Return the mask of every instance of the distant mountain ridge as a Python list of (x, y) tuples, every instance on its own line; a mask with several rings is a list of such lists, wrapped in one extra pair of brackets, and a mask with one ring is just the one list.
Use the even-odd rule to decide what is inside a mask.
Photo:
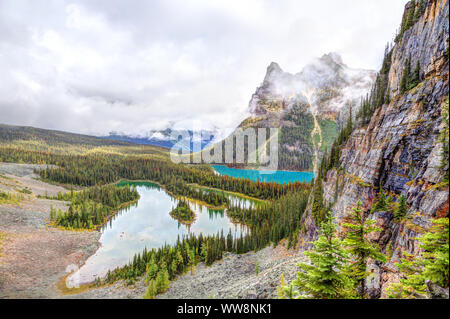
[(133, 145), (130, 143), (125, 141), (111, 140), (99, 137), (87, 135), (54, 130), (45, 129), (28, 126), (17, 126), (2, 124), (0, 124), (0, 143), (7, 143), (19, 140), (24, 141), (44, 141), (50, 143), (62, 143), (84, 145), (102, 146), (109, 145)]
[(197, 146), (194, 142), (199, 135), (205, 138), (201, 140), (201, 148), (204, 148), (213, 141), (216, 136), (217, 132), (213, 131), (204, 130), (196, 132), (189, 130), (184, 131), (180, 130), (173, 130), (169, 128), (159, 131), (155, 130), (151, 131), (145, 136), (137, 136), (127, 135), (123, 133), (112, 132), (107, 136), (97, 136), (67, 132), (63, 131), (46, 129), (29, 126), (20, 126), (0, 124), (0, 143), (5, 144), (12, 143), (15, 141), (43, 141), (49, 144), (62, 144), (79, 145), (102, 146), (121, 146), (146, 145), (170, 149), (178, 142), (171, 137), (174, 134), (189, 134), (191, 142), (181, 141), (181, 146), (184, 151), (193, 151)]
[(190, 152), (199, 150), (195, 149), (197, 146), (194, 141), (200, 142), (199, 136), (202, 136), (200, 146), (202, 150), (212, 142), (217, 135), (217, 131), (207, 130), (196, 131), (190, 130), (179, 130), (168, 128), (164, 130), (152, 130), (146, 134), (142, 135), (129, 135), (124, 133), (112, 132), (107, 136), (101, 137), (103, 138), (111, 140), (127, 142), (137, 144), (152, 145), (171, 149), (179, 141), (173, 137), (179, 134), (182, 135), (189, 134), (190, 142), (186, 141), (180, 141), (180, 144), (183, 150)]

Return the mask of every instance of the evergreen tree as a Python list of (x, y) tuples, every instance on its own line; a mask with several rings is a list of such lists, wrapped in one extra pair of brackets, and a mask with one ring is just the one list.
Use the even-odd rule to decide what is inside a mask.
[(392, 60), (392, 51), (390, 47), (390, 43), (388, 42), (385, 48), (384, 56), (382, 66), (380, 71), (380, 75), (381, 74), (385, 75), (389, 73), (390, 68)]
[(177, 248), (177, 253), (176, 258), (178, 267), (180, 267), (182, 271), (184, 267), (184, 262), (181, 251), (178, 249)]
[(403, 193), (402, 195), (401, 193), (399, 204), (394, 214), (394, 218), (397, 220), (401, 220), (407, 213), (407, 207), (406, 198)]
[(420, 0), (416, 10), (414, 19), (414, 23), (418, 21), (420, 17), (424, 14), (425, 10), (424, 0)]
[(153, 254), (150, 262), (147, 266), (146, 277), (146, 282), (151, 281), (149, 280), (155, 279), (158, 271), (158, 267), (156, 263), (154, 255)]
[(339, 192), (339, 175), (337, 172), (336, 175), (335, 186), (334, 199), (334, 203), (336, 203), (338, 198)]
[(378, 196), (378, 200), (373, 206), (371, 210), (372, 212), (381, 211), (387, 211), (388, 209), (387, 201), (386, 199), (386, 195), (382, 187), (381, 183), (380, 183)]
[(401, 37), (404, 33), (406, 30), (407, 23), (407, 19), (408, 15), (406, 11), (403, 14), (401, 23), (399, 36)]
[(305, 252), (305, 255), (309, 257), (311, 264), (299, 263), (298, 266), (301, 271), (297, 273), (296, 279), (291, 283), (291, 287), (280, 288), (279, 292), (289, 292), (290, 297), (311, 298), (338, 299), (350, 296), (353, 285), (352, 281), (344, 272), (347, 262), (347, 255), (345, 251), (342, 247), (342, 242), (336, 235), (336, 226), (329, 212), (327, 220), (321, 224), (321, 229), (319, 239), (313, 243), (315, 247), (313, 250)]
[(54, 221), (56, 218), (56, 212), (54, 208), (53, 207), (52, 205), (50, 208), (50, 215), (49, 217), (50, 221)]
[(170, 283), (169, 279), (169, 275), (166, 264), (163, 262), (158, 273), (156, 277), (156, 289), (158, 293), (162, 293), (163, 292), (167, 289), (169, 288), (169, 283)]
[(406, 60), (404, 68), (403, 73), (400, 84), (400, 89), (401, 93), (405, 93), (408, 89), (410, 77), (411, 70), (410, 61), (410, 57)]
[(420, 65), (419, 61), (417, 61), (415, 70), (414, 71), (410, 77), (408, 87), (408, 89), (411, 89), (417, 86), (420, 82)]
[(390, 89), (388, 86), (386, 94), (385, 101), (386, 104), (390, 104), (391, 99), (390, 94)]
[(318, 176), (316, 181), (315, 182), (313, 192), (313, 197), (312, 210), (316, 225), (320, 225), (322, 221), (326, 218), (326, 207), (324, 206), (323, 199), (323, 192), (322, 181), (320, 176)]
[(172, 262), (171, 263), (169, 275), (169, 279), (173, 279), (178, 271), (177, 262), (176, 258), (173, 258)]
[(144, 299), (155, 299), (156, 296), (158, 292), (156, 284), (156, 282), (153, 278), (150, 282), (145, 294)]
[(407, 18), (406, 23), (406, 30), (407, 30), (412, 26), (414, 25), (415, 21), (414, 19), (415, 15), (415, 7), (416, 5), (415, 0), (411, 0), (410, 7)]
[(348, 218), (348, 222), (343, 224), (346, 229), (346, 237), (343, 243), (352, 257), (352, 261), (349, 267), (349, 276), (353, 278), (357, 283), (361, 299), (362, 298), (366, 298), (365, 280), (368, 275), (367, 268), (367, 262), (369, 258), (383, 262), (387, 260), (376, 245), (371, 243), (367, 238), (370, 233), (380, 231), (379, 227), (374, 226), (375, 221), (366, 218), (361, 207), (362, 203), (358, 200), (356, 207), (353, 209)]
[(394, 199), (392, 195), (389, 195), (386, 200), (386, 202), (388, 209), (390, 209), (394, 201)]
[(203, 242), (201, 246), (201, 257), (203, 261), (207, 262), (208, 260), (208, 255), (207, 242)]
[(424, 277), (443, 287), (449, 287), (449, 218), (443, 218), (433, 221), (434, 226), (431, 231), (425, 234), (420, 240), (421, 246), (424, 251), (422, 255), (423, 259), (423, 267), (424, 265), (423, 273)]
[(230, 229), (228, 234), (227, 237), (226, 247), (228, 252), (231, 252), (233, 249), (233, 237), (231, 231), (231, 229)]
[(346, 128), (345, 129), (345, 133), (346, 137), (350, 136), (353, 130), (353, 122), (352, 101), (350, 101), (349, 112), (349, 116), (347, 120)]
[(397, 264), (402, 276), (399, 283), (391, 283), (387, 290), (387, 294), (389, 298), (422, 298), (426, 296), (426, 281), (427, 279), (441, 287), (448, 288), (449, 284), (449, 218), (442, 218), (440, 219), (432, 220), (434, 226), (424, 234), (419, 240), (422, 251), (418, 257), (404, 252), (405, 258), (401, 258), (401, 263)]
[(293, 299), (298, 296), (298, 292), (293, 290), (293, 285), (287, 285), (286, 281), (283, 274), (281, 274), (280, 277), (280, 283), (278, 287), (277, 288), (277, 294), (280, 300), (281, 299)]
[(195, 260), (195, 252), (194, 248), (188, 250), (189, 256), (189, 263), (191, 267), (191, 274), (195, 273), (194, 272)]

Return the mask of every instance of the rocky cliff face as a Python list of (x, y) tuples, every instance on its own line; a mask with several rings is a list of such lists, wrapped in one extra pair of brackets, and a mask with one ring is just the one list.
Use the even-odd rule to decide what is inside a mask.
[[(367, 126), (357, 128), (351, 135), (342, 152), (340, 159), (342, 170), (329, 170), (323, 184), (324, 200), (327, 204), (334, 203), (332, 207), (333, 214), (339, 224), (360, 198), (367, 209), (373, 200), (378, 184), (395, 197), (402, 193), (406, 195), (409, 209), (407, 217), (401, 222), (394, 222), (392, 212), (375, 212), (367, 217), (375, 220), (382, 231), (371, 238), (374, 242), (378, 243), (389, 259), (385, 264), (374, 262), (369, 265), (373, 275), (368, 278), (369, 295), (374, 298), (385, 297), (385, 289), (390, 283), (399, 280), (398, 268), (395, 264), (405, 251), (414, 254), (419, 253), (419, 246), (415, 238), (423, 233), (430, 226), (432, 218), (448, 216), (449, 193), (448, 185), (442, 185), (443, 171), (439, 168), (441, 159), (440, 152), (442, 145), (437, 141), (441, 128), (441, 105), (448, 95), (449, 4), (447, 0), (425, 0), (426, 9), (421, 18), (408, 30), (393, 48), (392, 62), (388, 77), (392, 100), (376, 110)], [(403, 95), (399, 88), (405, 62), (409, 57), (414, 67), (419, 60), (423, 81), (417, 86)], [(317, 228), (310, 212), (303, 217), (306, 231), (302, 236), (305, 242), (315, 239), (317, 235)], [(411, 10), (409, 2), (405, 7), (406, 13)]]

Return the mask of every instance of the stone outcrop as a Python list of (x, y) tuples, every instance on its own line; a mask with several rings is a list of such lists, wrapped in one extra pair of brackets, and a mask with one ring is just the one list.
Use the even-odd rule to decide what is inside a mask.
[(430, 299), (449, 299), (449, 288), (445, 289), (441, 287), (440, 287), (429, 280), (426, 281), (427, 292), (429, 296)]
[[(371, 238), (373, 242), (378, 243), (389, 260), (383, 264), (376, 262), (368, 263), (372, 274), (367, 281), (369, 295), (374, 298), (385, 297), (385, 288), (392, 282), (399, 281), (398, 269), (396, 265), (404, 251), (418, 255), (420, 248), (416, 238), (432, 225), (430, 219), (448, 216), (449, 191), (447, 185), (441, 186), (443, 174), (439, 167), (441, 160), (440, 151), (442, 147), (438, 140), (441, 129), (441, 105), (448, 95), (449, 4), (447, 0), (427, 0), (424, 14), (403, 36), (393, 48), (392, 63), (388, 77), (392, 100), (376, 110), (367, 126), (357, 128), (351, 135), (342, 152), (340, 160), (342, 170), (330, 170), (323, 182), (325, 204), (333, 203), (332, 208), (333, 215), (339, 224), (360, 198), (367, 211), (375, 197), (379, 185), (396, 197), (403, 193), (407, 197), (408, 211), (407, 218), (400, 222), (394, 221), (392, 212), (376, 212), (367, 217), (375, 220), (382, 231)], [(419, 60), (423, 80), (419, 85), (404, 94), (400, 92), (399, 87), (405, 63), (409, 57), (413, 67)], [(302, 238), (307, 241), (317, 238), (317, 228), (309, 211), (304, 216), (302, 222), (306, 227)], [(411, 9), (407, 3), (406, 11)]]

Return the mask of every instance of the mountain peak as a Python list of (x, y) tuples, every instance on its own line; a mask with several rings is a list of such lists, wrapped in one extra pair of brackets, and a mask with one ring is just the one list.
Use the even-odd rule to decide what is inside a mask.
[(341, 55), (335, 52), (329, 52), (331, 53), (325, 54), (319, 59), (322, 61), (326, 63), (332, 63), (337, 64), (341, 66), (345, 66), (345, 65), (341, 56)]
[(264, 81), (267, 82), (274, 78), (275, 76), (280, 74), (284, 72), (283, 71), (280, 67), (278, 63), (274, 62), (271, 62), (269, 66), (267, 68), (266, 75)]
[(308, 64), (304, 66), (300, 72), (294, 74), (283, 71), (276, 62), (271, 62), (267, 69), (263, 83), (257, 88), (250, 101), (249, 106), (249, 112), (254, 115), (263, 114), (267, 114), (268, 112), (283, 111), (289, 108), (299, 96), (303, 96), (304, 90), (311, 90), (315, 92), (312, 97), (314, 101), (322, 101), (320, 106), (313, 104), (318, 111), (322, 115), (335, 121), (336, 117), (345, 118), (346, 110), (349, 101), (356, 101), (369, 90), (375, 75), (375, 71), (367, 70), (351, 69), (344, 63), (340, 55), (334, 52), (330, 52), (315, 59)]
[(282, 71), (282, 70), (279, 65), (279, 64), (275, 62), (271, 62), (267, 69), (268, 73), (270, 71)]

